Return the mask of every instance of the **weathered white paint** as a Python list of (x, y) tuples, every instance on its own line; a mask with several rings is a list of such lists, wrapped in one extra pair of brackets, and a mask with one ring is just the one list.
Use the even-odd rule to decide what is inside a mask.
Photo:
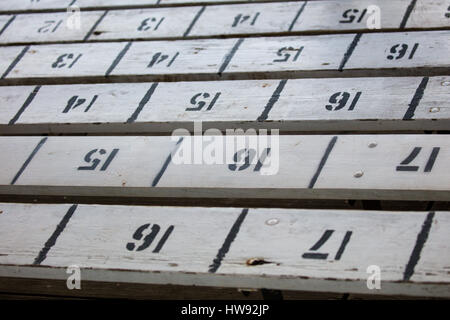
[[(432, 65), (444, 65), (448, 68), (450, 65), (449, 55), (444, 52), (450, 52), (450, 43), (448, 40), (450, 33), (447, 31), (434, 31), (430, 33), (425, 32), (390, 33), (380, 34), (363, 34), (359, 42), (345, 67), (345, 70), (366, 68), (369, 69), (383, 69), (409, 67), (415, 67), (419, 68), (428, 67)], [(402, 45), (404, 45), (405, 53), (402, 57)], [(417, 48), (412, 56), (411, 55), (416, 44)], [(391, 48), (396, 45), (400, 45), (395, 49)], [(388, 59), (390, 55), (394, 59)]]
[[(289, 2), (260, 4), (244, 4), (221, 6), (207, 6), (205, 10), (193, 27), (189, 35), (194, 36), (228, 35), (245, 34), (283, 33), (288, 31), (297, 14), (304, 4), (304, 1)], [(324, 1), (323, 5), (328, 5)]]
[[(396, 0), (392, 1), (380, 0), (352, 0), (336, 1), (309, 1), (293, 27), (292, 31), (317, 31), (322, 30), (333, 31), (360, 30), (395, 29), (399, 29), (402, 20), (406, 10), (411, 1), (409, 0)], [(430, 28), (435, 25), (431, 20), (429, 24), (422, 25), (418, 28)], [(422, 15), (429, 4), (425, 4), (422, 9), (417, 12)], [(435, 15), (435, 11), (427, 11), (429, 18)]]
[[(57, 42), (79, 41), (84, 39), (93, 40), (154, 39), (240, 35), (245, 34), (258, 34), (300, 32), (335, 32), (355, 30), (399, 30), (410, 0), (363, 0), (350, 0), (348, 1), (311, 1), (306, 4), (302, 1), (289, 2), (255, 3), (225, 5), (153, 8), (103, 11), (84, 11), (80, 13), (81, 29), (71, 29), (66, 27), (67, 20), (72, 21), (72, 13), (49, 13), (19, 14), (0, 37), (0, 43)], [(406, 27), (420, 29), (450, 27), (450, 20), (444, 16), (444, 0), (436, 2), (419, 2), (412, 14), (414, 18)], [(56, 31), (54, 29), (60, 21), (63, 21)], [(98, 25), (87, 35), (98, 20)], [(105, 14), (101, 21), (98, 19)]]
[(93, 8), (97, 8), (132, 7), (142, 7), (162, 5), (210, 4), (221, 3), (241, 3), (257, 1), (258, 2), (266, 2), (287, 1), (285, 0), (159, 0), (161, 1), (155, 0), (17, 0), (13, 1), (4, 1), (0, 2), (0, 11), (26, 11), (49, 10), (65, 10), (71, 5), (76, 6), (82, 9)]
[(436, 27), (449, 27), (450, 21), (450, 0), (418, 0), (406, 24), (406, 28), (421, 28), (425, 26)]
[[(112, 71), (111, 75), (128, 75), (189, 74), (194, 77), (197, 74), (217, 73), (225, 57), (232, 48), (237, 39), (209, 39), (207, 40), (173, 41), (134, 42), (126, 54), (116, 68)], [(152, 66), (150, 64), (155, 58), (155, 62)]]
[(28, 141), (23, 141), (20, 146), (20, 149), (17, 145), (11, 144), (2, 146), (2, 151), (0, 154), (0, 161), (1, 165), (2, 177), (5, 181), (9, 181), (10, 184), (36, 146), (43, 137), (29, 137)]
[[(77, 74), (86, 76), (104, 74), (126, 43), (116, 42), (118, 43), (75, 44), (63, 44), (31, 46), (27, 52), (17, 65), (13, 69), (6, 78), (24, 77), (28, 77), (30, 72), (34, 74), (33, 77), (69, 77), (76, 76)], [(9, 52), (19, 51), (19, 47), (12, 46), (0, 48), (0, 52), (3, 56), (6, 50)], [(15, 57), (9, 60), (10, 64)], [(2, 60), (2, 64), (7, 62)]]
[(69, 13), (63, 13), (19, 14), (5, 30), (0, 37), (0, 43), (24, 43), (47, 42), (61, 42), (78, 41), (83, 40), (88, 32), (94, 25), (98, 19), (102, 16), (103, 12), (99, 11), (88, 11), (80, 15), (80, 22), (78, 26)]
[(0, 71), (1, 75), (0, 75), (3, 79), (8, 68), (22, 51), (25, 48), (22, 46), (13, 46), (9, 47), (4, 47), (0, 48), (0, 51), (2, 59), (0, 59)]
[[(396, 78), (362, 78), (294, 79), (288, 80), (264, 122), (257, 121), (262, 114), (279, 84), (280, 80), (259, 80), (207, 82), (159, 82), (148, 101), (138, 112), (141, 102), (154, 85), (153, 83), (74, 85), (58, 85), (42, 86), (26, 109), (21, 109), (35, 88), (31, 86), (0, 87), (0, 132), (6, 134), (32, 133), (36, 134), (65, 132), (70, 133), (95, 132), (99, 133), (162, 132), (169, 133), (178, 128), (186, 128), (193, 131), (193, 121), (201, 121), (203, 130), (210, 128), (224, 129), (241, 128), (277, 128), (283, 131), (313, 131), (352, 130), (359, 131), (378, 130), (445, 130), (449, 127), (450, 107), (447, 97), (450, 89), (450, 77), (430, 77), (421, 100), (414, 111), (413, 121), (402, 121), (423, 78), (414, 77)], [(347, 102), (340, 107), (339, 100), (345, 102), (344, 91), (349, 94)], [(210, 109), (213, 99), (220, 94)], [(352, 101), (357, 101), (351, 111)], [(129, 120), (136, 113), (134, 122)], [(198, 111), (188, 109), (202, 107)], [(82, 98), (84, 103), (76, 105)], [(336, 99), (329, 102), (334, 94)]]
[(172, 7), (170, 8), (140, 9), (128, 10), (118, 10), (110, 11), (96, 28), (94, 33), (89, 38), (89, 40), (122, 39), (138, 39), (161, 38), (182, 38), (188, 27), (201, 8), (201, 7)]
[[(6, 204), (0, 204), (0, 276), (53, 279), (67, 279), (66, 267), (77, 264), (81, 269), (81, 284), (86, 280), (115, 282), (192, 285), (247, 288), (263, 288), (291, 290), (381, 294), (397, 294), (425, 296), (448, 297), (450, 278), (444, 270), (449, 268), (448, 242), (449, 212), (436, 212), (426, 241), (410, 282), (405, 280), (405, 271), (428, 212), (399, 212), (275, 209), (249, 209), (228, 251), (214, 273), (209, 271), (231, 228), (243, 210), (239, 208), (199, 208), (78, 205), (73, 214), (40, 265), (32, 265), (71, 205), (25, 204)], [(132, 239), (136, 230), (146, 224), (151, 225), (143, 231), (143, 237), (149, 234), (152, 226), (157, 225), (161, 228), (148, 248), (137, 251), (144, 241)], [(302, 257), (322, 236), (325, 230), (334, 230), (331, 236), (316, 252), (329, 254), (325, 260)], [(371, 265), (380, 266), (381, 290), (368, 290), (366, 283), (369, 276), (367, 269)], [(334, 259), (344, 236), (348, 231), (353, 232), (340, 258)], [(153, 252), (168, 227), (173, 225), (173, 230), (159, 252)], [(247, 265), (253, 259), (268, 262), (260, 265)], [(127, 247), (127, 243), (135, 243), (131, 251)], [(437, 278), (432, 273), (441, 275)]]
[(68, 7), (73, 0), (17, 0), (15, 1), (0, 1), (0, 11), (9, 11), (30, 10), (30, 11), (34, 10), (59, 9), (64, 9)]
[[(118, 64), (110, 74), (114, 76), (147, 76), (151, 78), (160, 79), (170, 75), (178, 80), (193, 79), (198, 80), (198, 76), (217, 78), (221, 70), (226, 77), (253, 77), (253, 73), (269, 73), (265, 76), (277, 76), (287, 74), (291, 76), (300, 76), (321, 71), (318, 75), (326, 76), (340, 68), (348, 48), (355, 38), (353, 34), (337, 35), (303, 36), (237, 39), (211, 39), (183, 41), (123, 42), (76, 44), (34, 45), (29, 50), (8, 75), (8, 79), (69, 77), (104, 76), (110, 68), (111, 64), (125, 47), (130, 47)], [(448, 54), (450, 45), (447, 41), (450, 31), (434, 31), (431, 32), (385, 33), (363, 34), (344, 68), (343, 75), (350, 75), (350, 71), (359, 72), (363, 69), (368, 69), (363, 73), (370, 74), (387, 70), (397, 73), (402, 69), (403, 73), (414, 72), (416, 67), (431, 73), (446, 70), (450, 65)], [(237, 41), (243, 41), (223, 70), (223, 66), (233, 47), (237, 46)], [(397, 59), (402, 43), (408, 46), (406, 52), (402, 58)], [(0, 52), (10, 52), (19, 51), (17, 47), (0, 48)], [(411, 55), (412, 48), (417, 44), (417, 50)], [(82, 57), (72, 65), (80, 53)], [(60, 64), (55, 64), (58, 58), (63, 60)], [(397, 50), (397, 54), (390, 54), (391, 50)], [(390, 49), (396, 45), (400, 45), (395, 49)], [(387, 56), (394, 56), (391, 61)], [(68, 54), (74, 55), (70, 60)]]
[[(450, 151), (446, 135), (343, 135), (334, 137), (329, 135), (302, 136), (298, 135), (276, 137), (271, 140), (266, 136), (229, 136), (216, 138), (218, 155), (223, 154), (221, 158), (210, 159), (206, 158), (212, 152), (211, 137), (192, 139), (186, 136), (177, 147), (178, 137), (49, 137), (26, 167), (14, 185), (10, 184), (15, 172), (8, 168), (21, 166), (14, 152), (2, 154), (2, 163), (8, 164), (0, 172), (0, 191), (5, 194), (120, 196), (230, 198), (343, 199), (441, 200), (446, 202), (450, 197), (450, 172), (446, 166)], [(28, 148), (38, 137), (0, 137), (1, 148), (20, 149)], [(244, 158), (235, 158), (235, 152), (245, 148), (255, 149), (256, 156), (244, 167)], [(397, 167), (408, 158), (415, 148), (422, 148), (408, 165), (418, 167), (416, 171), (398, 171)], [(441, 148), (435, 152), (435, 161), (429, 170), (425, 170), (435, 148)], [(333, 139), (337, 139), (326, 161), (322, 160), (326, 151), (332, 144)], [(89, 167), (97, 163), (93, 170), (80, 170), (80, 167)], [(271, 147), (270, 155), (264, 158), (266, 147)], [(258, 171), (256, 163), (259, 158), (263, 162)], [(318, 175), (320, 163), (324, 166)], [(117, 153), (110, 159), (115, 148)], [(194, 150), (189, 157), (189, 150)]]

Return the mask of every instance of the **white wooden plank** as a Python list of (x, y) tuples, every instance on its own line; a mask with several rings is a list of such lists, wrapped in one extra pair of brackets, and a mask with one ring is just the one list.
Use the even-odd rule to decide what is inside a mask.
[[(269, 3), (254, 3), (199, 7), (185, 7), (177, 8), (111, 11), (96, 29), (102, 34), (91, 36), (91, 39), (122, 39), (145, 38), (212, 36), (219, 35), (278, 33), (293, 31), (323, 31), (327, 32), (376, 29), (389, 29), (415, 28), (436, 28), (449, 27), (450, 23), (442, 13), (444, 4), (442, 0), (438, 3), (421, 1), (414, 7), (413, 16), (421, 17), (422, 21), (413, 20), (410, 24), (405, 24), (408, 20), (403, 21), (411, 1), (407, 0), (388, 1), (384, 0), (349, 0), (345, 1), (310, 1), (306, 5), (304, 1)], [(163, 16), (165, 20), (160, 25), (165, 24), (170, 30), (153, 30)], [(144, 19), (149, 17), (155, 18), (155, 22), (149, 21), (142, 28), (148, 28), (146, 33), (139, 29)], [(184, 21), (180, 16), (186, 15), (191, 16), (194, 10), (197, 14), (195, 20)], [(173, 19), (172, 15), (176, 15), (177, 19)], [(371, 23), (374, 19), (375, 24)]]
[(172, 41), (154, 41), (150, 47), (147, 42), (134, 42), (126, 54), (117, 66), (111, 73), (111, 75), (117, 75), (180, 74), (190, 74), (195, 78), (195, 74), (216, 73), (218, 72), (226, 56), (233, 46), (236, 41), (235, 39), (214, 39), (212, 40)]
[[(417, 239), (424, 229), (425, 222), (431, 215), (426, 212), (398, 212), (272, 209), (145, 207), (124, 206), (0, 204), (0, 276), (54, 279), (67, 279), (66, 268), (74, 264), (81, 268), (81, 282), (90, 280), (97, 281), (208, 286), (378, 294), (394, 294), (443, 297), (449, 297), (450, 277), (441, 270), (448, 266), (448, 233), (443, 232), (448, 226), (448, 212), (436, 212), (431, 221), (433, 225), (428, 231), (428, 238), (419, 249), (419, 261), (411, 259), (419, 243)], [(367, 288), (368, 268), (371, 264), (380, 268), (381, 288), (372, 290)], [(151, 233), (152, 227), (156, 228), (154, 241), (145, 247), (143, 238)], [(318, 249), (310, 250), (326, 232), (331, 235)], [(421, 272), (421, 263), (429, 263), (428, 273)], [(304, 253), (328, 255), (313, 259)], [(440, 278), (433, 277), (432, 272), (443, 274)], [(232, 231), (233, 242), (226, 241)], [(168, 235), (163, 242), (162, 237), (167, 231)], [(51, 237), (53, 244), (45, 245)], [(252, 261), (266, 261), (252, 265)], [(142, 234), (135, 234), (140, 227)], [(228, 250), (220, 249), (229, 245)], [(437, 228), (445, 220), (446, 224)], [(342, 245), (345, 236), (348, 240)]]
[[(353, 135), (331, 136), (325, 135), (307, 136), (228, 136), (190, 138), (186, 136), (181, 140), (177, 137), (49, 137), (28, 163), (11, 185), (11, 170), (0, 170), (0, 192), (4, 194), (125, 196), (147, 197), (240, 198), (326, 199), (364, 199), (448, 201), (450, 192), (450, 173), (447, 166), (450, 151), (446, 135)], [(31, 145), (28, 137), (0, 137), (0, 144), (10, 148), (21, 148), (22, 144)], [(17, 162), (14, 153), (2, 155), (4, 163)], [(255, 154), (244, 162), (245, 153)]]
[(418, 0), (414, 7), (408, 20), (406, 24), (406, 28), (422, 28), (423, 26), (442, 27), (449, 27), (450, 19), (450, 0)]
[[(0, 258), (1, 264), (23, 264), (28, 265), (32, 264), (46, 242), (62, 219), (71, 205), (67, 204), (55, 205), (42, 205), (37, 206), (30, 204), (1, 204), (0, 207), (0, 228), (2, 236), (2, 245)], [(16, 251), (16, 248), (22, 248)]]
[(73, 0), (17, 0), (15, 1), (0, 1), (0, 11), (15, 11), (24, 10), (22, 11), (28, 10), (32, 11), (33, 10), (41, 10), (58, 8), (59, 9), (64, 9), (68, 7)]
[[(74, 44), (65, 44), (38, 46), (31, 46), (24, 56), (6, 77), (7, 78), (19, 77), (20, 78), (29, 76), (29, 72), (33, 73), (35, 77), (72, 77), (77, 75), (86, 76), (93, 76), (105, 73), (118, 54), (127, 43), (116, 42), (118, 43)], [(17, 52), (18, 47), (11, 47), (1, 48), (0, 52), (7, 50), (13, 51), (14, 48)]]
[[(114, 76), (147, 76), (147, 78), (164, 79), (168, 76), (177, 80), (208, 78), (218, 78), (218, 74), (231, 78), (250, 78), (260, 73), (278, 77), (287, 75), (296, 77), (306, 75), (327, 76), (331, 74), (352, 75), (349, 71), (361, 74), (361, 69), (365, 69), (364, 74), (372, 75), (387, 72), (398, 75), (400, 71), (409, 74), (415, 72), (415, 68), (428, 71), (429, 76), (438, 73), (442, 74), (450, 65), (447, 53), (449, 49), (447, 40), (450, 31), (434, 31), (430, 32), (388, 33), (365, 34), (360, 38), (352, 34), (334, 35), (233, 39), (218, 39), (179, 41), (153, 41), (149, 47), (149, 42), (123, 42), (76, 44), (34, 45), (29, 49), (6, 77), (8, 79), (69, 77), (102, 77), (106, 74)], [(18, 51), (18, 47), (7, 47), (0, 50), (10, 52)], [(402, 45), (406, 50), (400, 52)], [(337, 73), (338, 69), (345, 71)]]
[[(367, 268), (374, 264), (381, 269), (381, 281), (401, 281), (426, 214), (417, 212), (405, 212), (403, 218), (398, 212), (324, 211), (319, 210), (310, 212), (299, 210), (286, 211), (275, 209), (251, 209), (235, 240), (231, 249), (222, 263), (220, 273), (241, 273), (244, 269), (247, 274), (274, 276), (301, 276), (311, 278), (338, 278), (350, 280), (364, 279), (368, 277)], [(333, 230), (329, 239), (319, 248), (315, 250), (310, 249), (322, 237), (326, 230)], [(269, 263), (245, 268), (245, 262), (253, 257)], [(444, 255), (446, 244), (441, 242), (441, 247), (435, 247), (434, 255), (430, 257), (434, 263), (438, 261), (438, 251)], [(341, 256), (337, 256), (345, 236), (350, 237)], [(438, 281), (450, 282), (449, 276)], [(269, 223), (273, 221), (277, 221), (273, 226)], [(305, 255), (311, 253), (315, 258)], [(328, 256), (318, 257), (320, 253)]]
[(234, 3), (257, 2), (264, 2), (287, 1), (285, 0), (17, 0), (13, 1), (0, 1), (0, 12), (17, 11), (28, 11), (65, 10), (70, 6), (75, 6), (81, 9), (127, 7), (144, 7), (162, 5), (213, 4), (218, 3)]
[(84, 12), (80, 17), (79, 27), (67, 13), (52, 13), (30, 14), (23, 14), (17, 15), (13, 21), (0, 36), (0, 43), (23, 43), (46, 42), (59, 42), (82, 41), (99, 18), (103, 15), (103, 11), (93, 11), (89, 12)]
[[(292, 28), (293, 31), (317, 31), (321, 30), (334, 31), (390, 29), (399, 29), (408, 6), (412, 2), (408, 0), (404, 1), (366, 0), (345, 0), (343, 1), (309, 1), (295, 23)], [(430, 18), (430, 23), (421, 25), (419, 28), (430, 28), (435, 25)], [(422, 15), (428, 5), (424, 5), (424, 8), (417, 10)], [(434, 12), (426, 11), (429, 17), (434, 16)]]
[[(0, 39), (0, 43), (63, 42), (87, 40), (162, 39), (193, 37), (208, 37), (215, 36), (280, 34), (292, 32), (330, 32), (380, 30), (398, 30), (410, 27), (405, 25), (410, 0), (375, 0), (350, 0), (346, 1), (315, 1), (306, 3), (303, 1), (206, 6), (176, 7), (99, 11), (84, 11), (79, 14), (80, 27), (75, 29), (73, 13), (55, 13), (17, 14)], [(450, 21), (443, 13), (444, 0), (440, 2), (422, 2), (414, 11), (414, 16), (420, 17), (410, 23), (411, 27), (417, 29), (450, 27)]]
[[(362, 62), (368, 69), (388, 68), (415, 67), (420, 68), (427, 67), (431, 65), (442, 65), (450, 68), (450, 61), (447, 54), (450, 50), (449, 33), (446, 31), (435, 31), (431, 33), (423, 32), (393, 33), (385, 33), (381, 38), (379, 34), (363, 34), (346, 65), (344, 70), (353, 69), (360, 69)], [(429, 60), (431, 56), (433, 63)], [(370, 53), (370, 59), (367, 58)]]
[[(200, 122), (203, 130), (214, 128), (222, 130), (236, 128), (277, 128), (286, 132), (348, 130), (362, 131), (377, 130), (445, 130), (449, 128), (450, 108), (447, 97), (450, 89), (450, 77), (429, 77), (421, 99), (410, 113), (410, 104), (424, 79), (415, 77), (395, 78), (356, 78), (292, 79), (285, 82), (277, 80), (262, 80), (203, 82), (179, 82), (159, 83), (74, 85), (22, 86), (0, 87), (0, 132), (4, 134), (81, 133), (89, 132), (106, 133), (132, 133), (170, 133), (177, 128), (186, 128), (193, 132), (193, 122)], [(270, 104), (273, 94), (278, 95), (278, 99), (274, 104)]]
[[(202, 14), (192, 28), (189, 36), (198, 36), (227, 35), (265, 33), (279, 33), (289, 31), (290, 26), (305, 3), (304, 1), (260, 4), (245, 4), (221, 6), (207, 6)], [(324, 1), (323, 5), (328, 5)]]
[(95, 29), (94, 33), (89, 38), (89, 40), (143, 39), (156, 38), (182, 38), (189, 26), (201, 8), (202, 7), (176, 7), (174, 8), (164, 8), (132, 10), (120, 10), (110, 11)]

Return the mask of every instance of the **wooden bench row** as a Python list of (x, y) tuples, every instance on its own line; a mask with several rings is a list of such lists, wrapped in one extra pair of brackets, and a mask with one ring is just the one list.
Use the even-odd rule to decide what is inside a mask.
[(331, 135), (243, 135), (238, 132), (224, 136), (190, 136), (54, 137), (0, 137), (0, 163), (0, 193), (4, 195), (85, 196), (218, 199), (348, 199), (448, 201), (450, 197), (450, 171), (448, 167), (450, 148), (448, 135)]
[(6, 16), (0, 16), (0, 44), (55, 42), (61, 42), (145, 39), (175, 39), (191, 37), (209, 37), (241, 35), (288, 34), (292, 32), (322, 33), (333, 32), (379, 30), (423, 29), (450, 27), (450, 18), (446, 17), (448, 6), (447, 1), (419, 1), (411, 12), (410, 1), (389, 0), (351, 1), (334, 1), (304, 1), (210, 6), (202, 6), (169, 8), (82, 12), (77, 15), (63, 12), (59, 13), (25, 14)]
[(289, 0), (16, 0), (14, 1), (2, 1), (0, 4), (0, 12), (49, 11), (65, 11), (67, 8), (75, 6), (84, 10), (89, 10), (101, 8), (116, 9), (121, 9), (133, 7), (138, 8), (147, 7), (170, 6), (180, 6), (200, 4), (210, 5), (211, 4), (249, 3), (287, 1)]
[(5, 282), (9, 278), (59, 279), (74, 284), (74, 275), (78, 275), (83, 289), (86, 281), (241, 288), (246, 289), (265, 289), (439, 297), (450, 297), (448, 288), (450, 267), (448, 236), (450, 225), (450, 212), (400, 212), (273, 209), (150, 207), (82, 205), (0, 204), (0, 275)]
[(127, 81), (146, 80), (162, 80), (243, 79), (259, 77), (274, 78), (309, 76), (320, 77), (340, 76), (409, 75), (419, 74), (434, 75), (447, 75), (450, 64), (448, 57), (450, 31), (433, 31), (428, 32), (353, 34), (235, 39), (184, 40), (174, 41), (96, 43), (42, 45), (1, 47), (0, 54), (5, 58), (0, 61), (3, 83), (24, 83), (41, 84), (53, 82), (87, 82), (123, 79)]
[(192, 132), (196, 123), (196, 131), (204, 131), (212, 128), (222, 130), (237, 128), (248, 129), (278, 129), (282, 132), (322, 132), (343, 131), (372, 132), (414, 130), (448, 130), (450, 126), (450, 105), (448, 99), (450, 87), (450, 76), (434, 77), (374, 78), (342, 78), (274, 80), (250, 80), (194, 82), (129, 83), (78, 85), (10, 86), (0, 87), (0, 134), (11, 134), (94, 133), (98, 134), (157, 133), (171, 134), (175, 129), (185, 128)]

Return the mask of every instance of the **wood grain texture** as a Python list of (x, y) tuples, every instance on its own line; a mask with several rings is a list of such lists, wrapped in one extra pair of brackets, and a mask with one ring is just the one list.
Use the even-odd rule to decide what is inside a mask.
[[(81, 268), (81, 281), (95, 281), (163, 285), (187, 285), (257, 289), (261, 288), (300, 291), (393, 295), (448, 297), (450, 278), (446, 270), (449, 266), (448, 253), (448, 233), (442, 232), (449, 227), (448, 212), (434, 212), (426, 240), (420, 249), (420, 258), (414, 266), (413, 277), (405, 280), (405, 274), (416, 246), (418, 235), (423, 232), (425, 222), (431, 214), (426, 212), (403, 212), (261, 209), (214, 208), (148, 207), (78, 205), (40, 264), (36, 264), (34, 260), (72, 205), (44, 205), (0, 204), (0, 253), (0, 276), (7, 277), (64, 280), (68, 278), (66, 268), (74, 264)], [(366, 269), (372, 265), (379, 266), (381, 273), (381, 289), (369, 290), (366, 284), (369, 274)], [(141, 226), (142, 236), (149, 235), (152, 225), (158, 228), (154, 241), (148, 247), (138, 250), (144, 243), (144, 238), (132, 237)], [(224, 254), (220, 253), (235, 225), (239, 216), (240, 224)], [(158, 252), (154, 252), (169, 225), (174, 228)], [(316, 249), (311, 249), (325, 232), (331, 235)], [(309, 252), (326, 255), (325, 259), (311, 259), (304, 255)], [(346, 245), (342, 250), (342, 239), (348, 234)], [(213, 272), (211, 265), (220, 264)]]
[[(321, 77), (338, 76), (411, 75), (424, 73), (428, 76), (446, 74), (450, 63), (447, 53), (449, 49), (448, 38), (450, 31), (434, 31), (430, 32), (387, 33), (328, 35), (233, 39), (217, 39), (180, 41), (126, 42), (75, 44), (33, 45), (22, 57), (10, 59), (17, 60), (5, 78), (16, 83), (29, 82), (42, 84), (46, 82), (86, 82), (124, 79), (128, 80), (178, 80), (225, 79), (265, 77), (302, 77), (306, 76)], [(7, 55), (21, 50), (17, 47), (0, 47), (0, 53)], [(8, 59), (4, 63), (6, 68)]]
[(287, 0), (17, 0), (9, 2), (2, 1), (0, 4), (0, 12), (4, 12), (51, 11), (65, 11), (70, 6), (76, 6), (84, 10), (104, 8), (117, 9), (136, 7), (146, 7), (169, 6), (187, 5), (206, 4), (210, 5), (219, 3), (220, 4), (245, 3), (252, 2), (283, 2)]
[(0, 155), (3, 166), (0, 172), (0, 193), (12, 195), (109, 196), (184, 198), (352, 199), (448, 201), (450, 189), (447, 161), (449, 154), (447, 135), (353, 135), (330, 136), (326, 135), (306, 136), (242, 136), (234, 134), (225, 136), (159, 137), (49, 137), (41, 140), (37, 137), (0, 137), (0, 144), (4, 150), (20, 150), (19, 154), (12, 152), (5, 152)]
[[(304, 1), (206, 6), (175, 7), (100, 11), (84, 11), (79, 14), (80, 26), (76, 28), (74, 22), (75, 14), (63, 12), (51, 13), (17, 14), (0, 35), (0, 43), (7, 44), (89, 41), (148, 39), (169, 39), (234, 36), (239, 35), (268, 35), (272, 34), (287, 35), (292, 32), (299, 33), (331, 33), (355, 31), (374, 31), (411, 29), (429, 29), (450, 27), (450, 19), (445, 17), (446, 4), (444, 0), (433, 2), (420, 2), (411, 13), (412, 19), (403, 21), (411, 0), (377, 0), (325, 1), (304, 2)], [(5, 21), (11, 16), (4, 16)]]
[(425, 78), (414, 77), (396, 78), (361, 78), (293, 79), (286, 82), (277, 80), (260, 80), (205, 82), (120, 83), (114, 84), (27, 86), (0, 87), (0, 134), (27, 134), (88, 133), (106, 134), (147, 133), (162, 133), (171, 134), (174, 129), (183, 128), (193, 131), (195, 122), (201, 122), (202, 130), (213, 128), (221, 130), (239, 128), (273, 128), (285, 132), (313, 131), (322, 132), (343, 130), (355, 131), (446, 130), (450, 127), (450, 106), (447, 98), (450, 88), (450, 77), (428, 77), (422, 98), (411, 108), (411, 103)]

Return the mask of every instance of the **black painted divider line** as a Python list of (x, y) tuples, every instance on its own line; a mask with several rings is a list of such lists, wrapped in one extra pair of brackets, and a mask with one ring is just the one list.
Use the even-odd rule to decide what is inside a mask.
[(152, 187), (156, 187), (158, 183), (162, 177), (167, 168), (172, 160), (172, 153), (176, 152), (179, 146), (183, 140), (183, 137), (182, 137), (177, 141), (175, 149), (169, 154), (164, 163), (162, 167), (154, 179), (152, 183)]
[(313, 188), (322, 170), (325, 165), (330, 154), (336, 143), (338, 137), (334, 136), (330, 141), (326, 149), (317, 169), (309, 184), (308, 188)]
[(268, 102), (260, 116), (257, 119), (258, 122), (262, 121), (267, 120), (268, 116), (268, 115), (273, 107), (279, 99), (280, 95), (284, 88), (288, 80), (284, 79), (279, 82), (279, 83)]
[(235, 239), (246, 216), (247, 216), (249, 210), (248, 208), (244, 208), (232, 226), (224, 242), (218, 252), (212, 263), (209, 267), (208, 272), (211, 273), (215, 273), (219, 268), (224, 258), (228, 252), (230, 248), (232, 243)]
[(106, 16), (109, 11), (107, 9), (99, 18), (94, 24), (92, 27), (85, 36), (83, 40), (83, 41), (87, 41), (92, 34), (104, 18)]
[(357, 33), (351, 43), (347, 49), (347, 50), (345, 53), (338, 69), (339, 71), (343, 71), (343, 70), (345, 66), (352, 54), (354, 50), (359, 42), (362, 35), (362, 33)]
[(26, 54), (30, 47), (30, 45), (29, 45), (25, 47), (24, 47), (20, 53), (18, 55), (12, 62), (8, 67), (1, 77), (1, 79), (5, 79), (6, 77), (13, 69), (23, 57)]
[(218, 74), (221, 75), (222, 75), (223, 71), (225, 70), (235, 54), (244, 40), (244, 38), (239, 38), (232, 48), (229, 53), (227, 53), (221, 66), (219, 69)]
[(40, 85), (37, 85), (27, 98), (23, 105), (9, 122), (8, 125), (12, 125), (15, 124), (22, 114), (27, 108), (31, 103), (41, 87)]
[(17, 15), (13, 15), (6, 23), (0, 31), (0, 37), (3, 33), (14, 20), (15, 20), (16, 16)]
[(399, 29), (404, 29), (411, 13), (413, 10), (417, 1), (418, 0), (411, 0), (411, 1), (407, 8), (400, 24)]
[(109, 76), (111, 72), (112, 72), (122, 59), (132, 45), (132, 41), (129, 41), (125, 46), (120, 52), (115, 59), (111, 65), (108, 69), (105, 74), (105, 76)]
[(421, 100), (429, 80), (429, 77), (424, 77), (421, 81), (417, 89), (416, 90), (414, 95), (405, 114), (404, 115), (403, 120), (411, 120), (414, 116), (415, 111)]
[(75, 211), (78, 205), (74, 204), (68, 210), (60, 222), (57, 226), (55, 230), (50, 237), (46, 242), (43, 247), (38, 254), (33, 263), (35, 265), (39, 265), (46, 259), (47, 255), (51, 248), (55, 245), (58, 238), (64, 230), (67, 224)]
[(296, 15), (290, 25), (288, 29), (288, 31), (292, 31), (293, 28), (298, 19), (304, 10), (305, 7), (307, 3), (307, 1), (305, 1), (299, 9), (296, 14)]
[(151, 98), (158, 85), (157, 81), (156, 83), (153, 83), (140, 102), (138, 106), (134, 112), (127, 121), (127, 123), (132, 123), (136, 120), (140, 113)]
[(417, 236), (416, 242), (405, 269), (403, 279), (405, 281), (409, 281), (414, 273), (415, 266), (416, 266), (420, 259), (420, 255), (429, 235), (435, 213), (434, 211), (430, 211), (427, 215), (423, 224), (421, 230)]
[(33, 150), (22, 166), (16, 174), (10, 184), (10, 185), (14, 185), (15, 183), (24, 171), (35, 155), (46, 141), (47, 141), (48, 137), (44, 137), (44, 138), (40, 140), (40, 141)]
[(202, 6), (193, 19), (183, 35), (183, 37), (187, 37), (194, 26), (195, 24), (198, 20), (204, 11), (206, 7), (204, 6)]

